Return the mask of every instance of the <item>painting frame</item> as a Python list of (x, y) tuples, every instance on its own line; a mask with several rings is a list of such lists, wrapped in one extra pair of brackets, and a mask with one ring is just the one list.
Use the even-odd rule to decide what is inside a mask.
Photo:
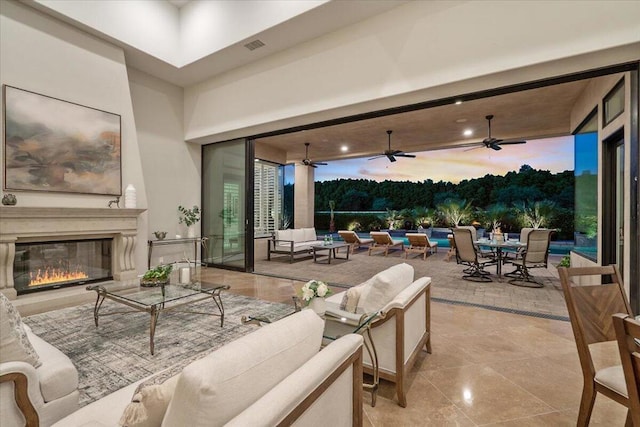
[(122, 196), (121, 115), (8, 85), (2, 84), (3, 114), (3, 191), (26, 191)]

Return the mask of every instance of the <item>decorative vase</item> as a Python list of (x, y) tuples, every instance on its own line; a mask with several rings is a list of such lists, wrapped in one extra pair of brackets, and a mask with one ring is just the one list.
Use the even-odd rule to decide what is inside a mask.
[(190, 225), (192, 226), (188, 226), (187, 231), (187, 236), (188, 238), (192, 238), (196, 237), (196, 232), (195, 225)]
[(15, 195), (11, 194), (7, 193), (9, 194), (5, 194), (2, 198), (2, 204), (8, 206), (13, 206), (17, 204), (17, 200)]
[(124, 204), (125, 208), (136, 208), (137, 203), (136, 190), (132, 184), (130, 184), (126, 187), (125, 192), (125, 197)]
[(317, 314), (321, 316), (325, 314), (326, 310), (326, 302), (324, 298), (319, 297), (315, 297), (309, 302), (308, 307), (314, 311)]

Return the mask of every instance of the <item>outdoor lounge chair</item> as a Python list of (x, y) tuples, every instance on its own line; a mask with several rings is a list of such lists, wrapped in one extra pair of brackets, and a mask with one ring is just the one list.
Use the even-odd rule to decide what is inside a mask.
[(431, 253), (437, 252), (438, 242), (431, 242), (426, 234), (420, 233), (407, 233), (406, 236), (409, 241), (409, 247), (405, 249), (405, 258), (407, 258), (409, 253), (412, 252), (419, 253), (423, 254), (423, 259), (426, 260), (427, 252)]
[(372, 251), (379, 250), (384, 251), (386, 257), (390, 248), (398, 247), (399, 246), (401, 250), (404, 250), (404, 240), (393, 240), (388, 232), (371, 232), (370, 234), (374, 242), (369, 248), (368, 255), (371, 255)]
[(456, 250), (456, 259), (458, 264), (468, 265), (468, 268), (463, 270), (464, 274), (462, 278), (465, 280), (480, 282), (490, 282), (493, 280), (489, 277), (489, 272), (484, 270), (485, 265), (492, 264), (496, 264), (495, 260), (480, 262), (478, 258), (478, 250), (474, 244), (471, 230), (464, 228), (454, 228), (453, 233)]
[(352, 254), (354, 250), (360, 248), (361, 246), (365, 246), (371, 244), (375, 240), (364, 238), (360, 238), (355, 231), (341, 230), (338, 233), (345, 243), (349, 244), (349, 250)]

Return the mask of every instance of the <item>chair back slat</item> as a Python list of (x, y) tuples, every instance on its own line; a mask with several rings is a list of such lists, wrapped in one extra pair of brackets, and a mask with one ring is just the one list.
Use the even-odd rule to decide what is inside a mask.
[(410, 245), (413, 247), (428, 247), (429, 243), (428, 238), (426, 234), (411, 233), (407, 233), (406, 236), (408, 240)]
[[(584, 351), (588, 352), (587, 345), (594, 343), (615, 340), (615, 334), (613, 330), (612, 315), (618, 313), (633, 314), (626, 296), (618, 269), (614, 266), (597, 266), (595, 267), (576, 267), (570, 268), (562, 267), (558, 269), (572, 327), (579, 352)], [(600, 276), (600, 285), (576, 285), (572, 279), (574, 277), (586, 277), (589, 276)], [(608, 281), (612, 283), (604, 283)]]
[(626, 384), (629, 401), (629, 407), (633, 425), (640, 425), (640, 322), (625, 314), (620, 313), (613, 316), (613, 321), (618, 342), (618, 346)]
[(470, 230), (466, 228), (453, 228), (453, 233), (457, 256), (460, 261), (465, 262), (477, 262), (477, 257), (476, 250), (473, 241), (472, 234)]
[(575, 313), (580, 319), (582, 325), (584, 338), (587, 344), (616, 340), (616, 336), (611, 319), (611, 316), (616, 313), (627, 313), (626, 303), (623, 296), (620, 292), (618, 284), (603, 284), (605, 285), (585, 286), (578, 286), (573, 288), (573, 292), (575, 308)]
[(345, 243), (351, 244), (353, 243), (357, 243), (357, 236), (355, 232), (351, 231), (338, 231), (338, 233)]
[(555, 230), (543, 229), (533, 229), (528, 233), (526, 250), (524, 257), (526, 263), (542, 264), (546, 264), (548, 257), (551, 235)]
[(381, 245), (385, 245), (392, 244), (393, 242), (389, 233), (387, 232), (371, 232), (370, 234), (376, 244)]

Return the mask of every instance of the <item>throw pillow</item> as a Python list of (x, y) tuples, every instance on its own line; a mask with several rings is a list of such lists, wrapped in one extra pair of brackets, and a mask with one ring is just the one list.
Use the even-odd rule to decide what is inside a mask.
[(413, 282), (414, 278), (414, 270), (412, 266), (406, 263), (402, 263), (389, 268), (377, 274), (368, 281), (368, 285), (363, 290), (358, 304), (358, 308), (367, 313), (371, 313), (380, 310), (387, 304), (392, 301), (394, 297)]
[(173, 396), (179, 375), (175, 375), (160, 384), (153, 384), (138, 388), (134, 394), (132, 401), (126, 408), (120, 419), (119, 424), (124, 427), (160, 427), (170, 401)]
[(38, 355), (29, 340), (19, 313), (4, 294), (0, 291), (0, 362), (19, 361), (27, 362), (35, 367), (42, 365)]
[(367, 285), (368, 281), (361, 284), (353, 287), (352, 287), (345, 291), (340, 305), (340, 309), (352, 313), (356, 313), (363, 289)]

